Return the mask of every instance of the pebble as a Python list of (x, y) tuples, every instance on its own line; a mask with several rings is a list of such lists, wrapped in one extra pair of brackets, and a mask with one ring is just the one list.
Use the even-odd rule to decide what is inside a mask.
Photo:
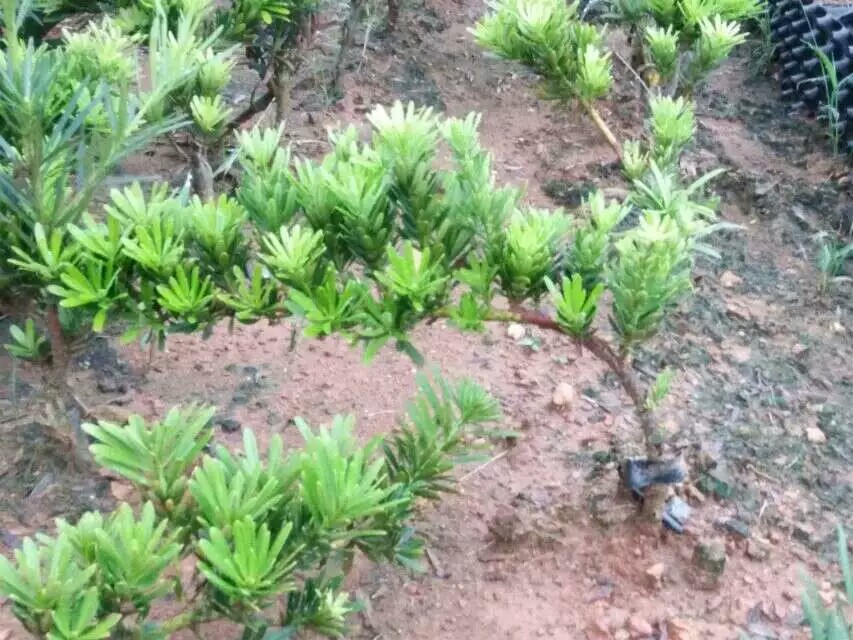
[(788, 587), (783, 590), (783, 596), (787, 599), (791, 601), (800, 601), (801, 595), (799, 591), (792, 587)]
[(715, 578), (719, 578), (724, 573), (727, 561), (727, 557), (724, 542), (717, 540), (701, 540), (694, 549), (694, 564)]
[(746, 556), (755, 561), (763, 561), (767, 559), (769, 555), (769, 550), (767, 546), (754, 539), (750, 539), (747, 543), (746, 550)]
[(742, 278), (733, 272), (728, 270), (722, 273), (719, 278), (720, 284), (724, 287), (728, 289), (732, 289), (736, 287), (742, 283)]
[(662, 583), (662, 579), (666, 569), (665, 563), (657, 563), (649, 567), (645, 572), (649, 579), (650, 586), (654, 588), (660, 588)]
[(576, 398), (576, 392), (574, 387), (570, 383), (562, 382), (557, 385), (552, 396), (552, 404), (558, 407), (562, 407), (571, 408)]
[(667, 621), (666, 629), (667, 627), (668, 640), (699, 640), (698, 632), (693, 628), (687, 620), (679, 618), (672, 618)]
[(729, 518), (722, 524), (725, 530), (742, 538), (746, 539), (750, 537), (750, 533), (749, 526), (744, 522), (736, 518)]
[(810, 442), (816, 444), (823, 444), (827, 442), (827, 438), (824, 432), (820, 428), (816, 427), (807, 427), (806, 430), (806, 439)]
[(610, 634), (608, 625), (606, 619), (598, 618), (587, 625), (586, 631), (587, 637), (591, 640), (599, 640), (597, 639), (605, 640), (610, 638)]
[(214, 420), (214, 423), (218, 426), (224, 431), (228, 433), (232, 433), (238, 431), (241, 427), (241, 422), (235, 418), (231, 417), (219, 417)]
[(653, 635), (653, 628), (650, 623), (639, 615), (634, 615), (629, 618), (628, 624), (631, 635), (634, 638), (645, 638)]
[(507, 336), (516, 341), (522, 339), (526, 334), (526, 329), (523, 325), (516, 323), (510, 323), (507, 327), (506, 332)]

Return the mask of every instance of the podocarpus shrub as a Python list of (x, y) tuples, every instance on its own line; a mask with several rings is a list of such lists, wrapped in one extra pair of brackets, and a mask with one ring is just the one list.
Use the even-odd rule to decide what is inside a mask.
[[(169, 331), (207, 331), (225, 317), (248, 323), (303, 315), (309, 336), (342, 334), (363, 345), (369, 357), (388, 342), (418, 358), (408, 333), (421, 319), (447, 318), (465, 329), (480, 329), (490, 320), (529, 322), (568, 335), (603, 361), (616, 375), (635, 408), (649, 458), (661, 458), (663, 438), (653, 412), (668, 388), (669, 374), (643, 384), (631, 366), (633, 350), (657, 334), (669, 309), (690, 289), (694, 252), (705, 247), (697, 238), (711, 229), (715, 203), (702, 193), (712, 173), (685, 187), (677, 177), (678, 160), (695, 127), (692, 106), (681, 98), (653, 97), (645, 144), (625, 144), (623, 171), (633, 180), (631, 195), (624, 203), (608, 202), (598, 193), (589, 198), (582, 219), (522, 206), (520, 191), (493, 183), (489, 155), (478, 145), (478, 117), (441, 119), (432, 110), (399, 105), (371, 113), (372, 137), (365, 145), (354, 127), (332, 134), (332, 151), (320, 162), (296, 159), (279, 146), (281, 131), (253, 131), (240, 137), (238, 155), (243, 174), (236, 195), (202, 200), (158, 186), (146, 194), (138, 185), (113, 193), (102, 217), (86, 216), (93, 192), (120, 154), (138, 147), (164, 127), (140, 134), (149, 117), (140, 116), (126, 128), (115, 114), (113, 93), (101, 90), (85, 116), (101, 109), (112, 125), (103, 134), (87, 117), (73, 117), (80, 99), (69, 99), (65, 118), (48, 115), (55, 103), (18, 92), (22, 72), (38, 77), (16, 52), (25, 50), (10, 31), (6, 109), (35, 114), (38, 127), (20, 125), (19, 143), (6, 147), (5, 193), (16, 194), (3, 202), (3, 233), (10, 240), (3, 273), (14, 287), (45, 303), (57, 380), (63, 381), (67, 364), (58, 310), (73, 310), (98, 332), (109, 319), (122, 319), (129, 327), (127, 335), (162, 344)], [(554, 97), (576, 97), (589, 107), (610, 84), (609, 63), (596, 28), (577, 21), (568, 9), (546, 1), (520, 13), (507, 4), (479, 27), (477, 37), (541, 70)], [(142, 113), (165, 117), (198, 86), (208, 85), (203, 70), (173, 77), (174, 50), (151, 56), (159, 78), (181, 78), (146, 99)], [(13, 350), (19, 354), (43, 349), (33, 332), (18, 330)], [(608, 300), (613, 339), (604, 338), (596, 321), (600, 301)], [(106, 62), (119, 98), (134, 104), (120, 85), (127, 72)], [(99, 150), (96, 134), (105, 136), (121, 149), (111, 156)], [(53, 131), (59, 150), (45, 152), (39, 131)], [(153, 42), (183, 42), (164, 31), (162, 15)], [(438, 169), (437, 159), (444, 144), (450, 153), (450, 169)], [(99, 161), (96, 172), (72, 163), (82, 157)], [(71, 172), (85, 180), (77, 191), (63, 182)], [(537, 310), (545, 297), (556, 307), (553, 315)], [(46, 73), (39, 81), (53, 91), (55, 77)], [(540, 60), (549, 49), (561, 54), (546, 64)], [(31, 50), (33, 56), (51, 62), (44, 49)], [(188, 33), (199, 16), (184, 16)], [(647, 498), (651, 513), (659, 513), (660, 503)], [(61, 158), (61, 172), (44, 158)], [(495, 306), (500, 295), (509, 307)]]
[[(57, 233), (60, 255), (47, 290), (60, 304), (90, 317), (97, 331), (108, 318), (121, 319), (129, 325), (128, 334), (162, 342), (170, 331), (207, 331), (224, 317), (247, 323), (301, 316), (308, 336), (341, 334), (364, 347), (367, 358), (389, 343), (419, 359), (409, 333), (423, 319), (445, 318), (466, 330), (481, 330), (488, 321), (532, 323), (567, 335), (603, 361), (616, 375), (637, 412), (648, 456), (659, 459), (664, 441), (653, 411), (666, 392), (670, 374), (645, 384), (632, 369), (632, 352), (659, 332), (668, 311), (691, 289), (691, 271), (700, 236), (712, 229), (713, 203), (702, 196), (703, 179), (683, 188), (669, 168), (657, 168), (636, 182), (627, 202), (607, 202), (598, 192), (589, 199), (579, 220), (564, 213), (524, 207), (519, 190), (494, 184), (490, 156), (478, 145), (478, 116), (441, 119), (430, 110), (397, 104), (389, 110), (378, 108), (369, 116), (373, 135), (363, 144), (355, 127), (331, 134), (332, 150), (321, 162), (291, 158), (289, 150), (279, 146), (280, 131), (250, 131), (241, 137), (238, 153), (244, 176), (234, 197), (223, 196), (207, 204), (158, 187), (146, 195), (138, 186), (114, 192), (101, 222), (90, 217)], [(677, 137), (651, 124), (650, 147), (671, 154), (692, 135), (692, 118)], [(600, 305), (607, 300), (613, 337), (606, 338), (597, 322)], [(437, 168), (442, 145), (447, 145), (451, 161), (448, 169)], [(539, 311), (545, 300), (553, 305), (554, 312)]]
[[(212, 409), (193, 407), (172, 410), (161, 423), (148, 424), (136, 415), (125, 425), (103, 423), (84, 426), (95, 442), (91, 450), (99, 463), (134, 483), (143, 504), (136, 512), (126, 503), (111, 514), (87, 513), (74, 524), (59, 520), (56, 535), (25, 539), (12, 562), (0, 556), (0, 592), (11, 600), (15, 615), (35, 637), (53, 640), (164, 639), (183, 629), (197, 630), (205, 622), (228, 619), (242, 626), (244, 639), (295, 638), (300, 630), (309, 629), (331, 638), (344, 635), (348, 615), (359, 606), (341, 586), (356, 553), (417, 570), (424, 546), (413, 528), (420, 501), (433, 501), (454, 488), (453, 465), (470, 455), (469, 442), (485, 424), (499, 418), (497, 402), (469, 380), (453, 384), (420, 376), (418, 393), (396, 432), (363, 444), (356, 441), (352, 417), (338, 416), (329, 425), (315, 429), (302, 420), (295, 421), (304, 445), (286, 450), (280, 435), (273, 436), (263, 456), (251, 430), (245, 431), (240, 455), (219, 447), (210, 455)], [(156, 605), (168, 596), (181, 610), (165, 620), (157, 615)], [(192, 576), (183, 570), (193, 564)]]
[(839, 526), (837, 536), (837, 555), (842, 577), (841, 585), (843, 596), (843, 601), (826, 604), (823, 599), (823, 594), (819, 594), (816, 585), (811, 579), (807, 579), (805, 589), (802, 595), (803, 612), (810, 631), (812, 640), (850, 640), (852, 627), (848, 613), (843, 607), (853, 601), (853, 566), (850, 562), (847, 539), (843, 526)]

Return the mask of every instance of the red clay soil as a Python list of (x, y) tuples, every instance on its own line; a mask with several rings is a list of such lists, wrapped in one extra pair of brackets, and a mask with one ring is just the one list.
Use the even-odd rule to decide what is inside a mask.
[[(850, 522), (851, 363), (853, 356), (850, 287), (818, 298), (810, 234), (843, 219), (848, 195), (828, 180), (834, 167), (814, 126), (789, 122), (775, 99), (772, 79), (749, 77), (742, 57), (722, 70), (700, 100), (700, 145), (686, 160), (699, 173), (722, 164), (732, 170), (721, 186), (723, 218), (742, 227), (715, 240), (722, 261), (700, 263), (694, 298), (679, 311), (669, 331), (639, 363), (677, 368), (674, 390), (663, 411), (671, 436), (695, 472), (681, 492), (694, 510), (684, 535), (639, 527), (631, 520), (636, 507), (617, 494), (617, 471), (609, 453), (616, 442), (639, 451), (639, 433), (621, 394), (599, 363), (558, 337), (533, 330), (520, 340), (496, 325), (483, 335), (464, 335), (442, 323), (417, 330), (414, 342), (447, 377), (471, 376), (501, 399), (506, 428), (522, 433), (515, 446), (491, 445), (491, 464), (460, 469), (460, 493), (421, 513), (430, 559), (428, 574), (414, 577), (397, 568), (359, 563), (349, 585), (367, 607), (354, 618), (350, 637), (367, 639), (442, 640), (659, 638), (668, 639), (806, 638), (798, 599), (803, 569), (817, 577), (823, 598), (835, 600), (838, 573), (831, 563), (834, 522)], [(512, 66), (485, 58), (467, 31), (484, 8), (477, 0), (427, 0), (427, 7), (409, 8), (396, 34), (356, 45), (344, 81), (344, 99), (325, 109), (308, 81), (298, 88), (287, 134), (297, 153), (322, 153), (326, 125), (361, 121), (372, 105), (407, 97), (445, 105), (448, 114), (483, 113), (482, 143), (494, 153), (498, 179), (527, 184), (530, 203), (555, 207), (544, 188), (592, 181), (601, 187), (624, 188), (612, 167), (613, 157), (588, 120), (537, 99), (534, 80)], [(355, 414), (361, 438), (390, 431), (414, 388), (415, 366), (404, 356), (386, 350), (369, 366), (341, 340), (299, 340), (291, 351), (291, 326), (219, 327), (210, 339), (175, 335), (144, 377), (146, 354), (112, 340), (126, 384), (104, 384), (115, 372), (96, 362), (75, 374), (81, 399), (91, 406), (113, 401), (148, 416), (160, 415), (171, 405), (193, 401), (211, 402), (265, 440), (275, 432), (296, 443), (290, 420), (297, 415), (319, 424), (338, 412)], [(77, 480), (53, 476), (57, 490), (37, 491), (0, 513), (0, 541), (8, 547), (69, 507), (55, 499)], [(602, 109), (622, 136), (638, 123), (637, 89), (622, 72), (612, 109)], [(718, 539), (727, 551), (727, 567), (718, 585), (693, 561), (697, 544)], [(550, 402), (560, 382), (572, 385), (575, 399), (557, 410)], [(1, 452), (0, 478), (20, 467), (20, 453)], [(234, 639), (233, 628), (214, 625), (204, 631), (206, 640)], [(107, 482), (101, 503), (128, 495), (121, 483)], [(25, 638), (6, 607), (1, 614), (10, 638)], [(723, 499), (710, 493), (727, 476), (733, 494)], [(239, 447), (240, 433), (220, 432), (217, 441)], [(37, 375), (25, 366), (15, 377), (36, 385)], [(27, 416), (1, 423), (7, 431), (29, 420)], [(158, 158), (165, 169), (178, 161)]]

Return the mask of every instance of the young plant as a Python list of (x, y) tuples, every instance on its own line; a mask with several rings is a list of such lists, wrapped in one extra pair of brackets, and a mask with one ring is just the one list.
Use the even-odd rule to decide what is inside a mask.
[(817, 266), (820, 273), (819, 291), (825, 293), (836, 283), (851, 281), (851, 277), (843, 276), (846, 260), (853, 255), (853, 242), (847, 244), (824, 234), (820, 240), (820, 246), (817, 256)]
[(592, 120), (621, 160), (622, 149), (612, 132), (603, 120), (595, 106), (596, 101), (606, 96), (612, 83), (610, 54), (604, 51), (602, 30), (582, 21), (578, 15), (576, 2), (569, 4), (561, 0), (497, 0), (489, 5), (491, 11), (472, 29), (477, 42), (489, 51), (507, 59), (523, 63), (542, 76), (545, 97), (567, 103), (575, 100)]
[[(473, 32), (479, 43), (491, 52), (526, 65), (540, 76), (546, 98), (578, 102), (617, 154), (632, 188), (626, 203), (606, 206), (599, 195), (589, 200), (590, 218), (567, 238), (531, 232), (532, 215), (522, 225), (510, 214), (486, 240), (486, 263), (475, 261), (456, 277), (471, 287), (450, 316), (464, 328), (478, 329), (488, 318), (527, 322), (568, 334), (609, 366), (631, 400), (643, 432), (648, 460), (657, 465), (664, 453), (664, 437), (653, 415), (670, 384), (641, 385), (630, 365), (632, 352), (660, 331), (668, 312), (690, 288), (694, 252), (714, 253), (698, 239), (720, 226), (711, 224), (717, 203), (704, 193), (706, 186), (720, 171), (708, 173), (686, 186), (679, 177), (679, 159), (695, 133), (694, 107), (687, 99), (744, 38), (737, 22), (758, 12), (758, 1), (622, 0), (616, 5), (630, 31), (637, 74), (647, 71), (651, 86), (671, 85), (669, 91), (649, 91), (648, 140), (619, 142), (595, 108), (594, 101), (605, 96), (612, 82), (609, 54), (602, 49), (602, 31), (577, 19), (577, 5), (551, 0), (496, 0)], [(601, 338), (593, 327), (600, 299), (605, 290), (611, 295), (610, 323), (616, 335), (613, 342)], [(540, 282), (546, 284), (558, 313), (556, 319), (521, 309), (521, 301), (536, 301), (542, 289)], [(660, 518), (665, 498), (665, 488), (655, 483), (644, 491), (644, 509), (651, 518)], [(491, 312), (492, 291), (488, 281), (495, 280), (512, 305), (510, 313)], [(632, 204), (640, 213), (635, 227), (616, 233), (615, 228)], [(517, 246), (524, 261), (495, 249)], [(562, 273), (562, 284), (554, 284), (552, 270)], [(644, 41), (652, 61), (651, 69), (646, 66)]]
[(776, 57), (779, 46), (774, 40), (771, 25), (777, 10), (775, 6), (768, 3), (763, 9), (752, 21), (753, 26), (754, 44), (751, 51), (749, 69), (752, 76), (766, 75), (770, 73), (772, 64)]
[(733, 48), (746, 40), (741, 28), (745, 21), (759, 17), (765, 9), (759, 0), (629, 0), (616, 2), (610, 18), (628, 28), (632, 50), (631, 63), (637, 73), (642, 74), (651, 87), (667, 87), (667, 94), (689, 97), (705, 83), (709, 74), (727, 58)]
[[(0, 117), (3, 143), (0, 147), (0, 225), (0, 279), (4, 284), (4, 293), (22, 296), (44, 313), (54, 371), (53, 384), (61, 395), (66, 395), (65, 374), (70, 357), (67, 330), (80, 321), (67, 311), (87, 306), (94, 311), (96, 329), (104, 324), (103, 310), (115, 273), (108, 262), (93, 264), (81, 259), (81, 247), (71, 233), (71, 226), (79, 223), (106, 177), (121, 160), (155, 138), (182, 125), (179, 117), (157, 115), (157, 105), (168, 99), (176, 85), (166, 82), (145, 95), (131, 92), (131, 69), (123, 58), (129, 46), (106, 21), (54, 48), (25, 43), (19, 37), (14, 0), (5, 0), (4, 49), (0, 55)], [(71, 292), (62, 296), (64, 310), (61, 314), (57, 291)]]
[[(851, 622), (847, 619), (840, 602), (831, 608), (825, 604), (818, 593), (815, 585), (811, 580), (807, 580), (806, 587), (802, 594), (802, 605), (804, 614), (810, 630), (812, 640), (849, 640), (851, 636)], [(849, 603), (853, 598), (853, 566), (850, 562), (848, 551), (847, 540), (843, 527), (839, 526), (837, 538), (838, 560), (842, 575), (842, 584), (845, 601)]]
[[(418, 322), (445, 317), (464, 329), (479, 330), (489, 321), (530, 323), (568, 335), (613, 370), (637, 412), (648, 456), (658, 460), (664, 453), (649, 386), (642, 383), (630, 363), (634, 350), (660, 332), (668, 313), (689, 290), (693, 258), (714, 217), (714, 203), (702, 193), (713, 173), (685, 187), (671, 168), (662, 169), (650, 158), (648, 171), (633, 184), (629, 202), (607, 204), (601, 195), (591, 196), (585, 219), (574, 221), (562, 211), (549, 212), (522, 206), (519, 190), (495, 185), (489, 155), (479, 146), (477, 116), (443, 119), (427, 110), (397, 104), (389, 110), (379, 107), (369, 117), (373, 130), (369, 141), (361, 142), (354, 127), (331, 136), (332, 151), (320, 161), (295, 160), (277, 145), (281, 130), (244, 134), (238, 156), (247, 178), (234, 200), (223, 198), (209, 204), (157, 187), (146, 198), (138, 186), (113, 193), (104, 221), (66, 229), (75, 240), (73, 259), (60, 254), (47, 265), (65, 285), (49, 289), (61, 305), (77, 307), (90, 318), (123, 317), (130, 319), (131, 332), (161, 344), (170, 332), (207, 331), (221, 319), (235, 318), (244, 323), (301, 316), (308, 336), (339, 334), (364, 347), (367, 358), (389, 343), (418, 360), (422, 359), (409, 336)], [(666, 156), (676, 155), (692, 122), (692, 113), (675, 102), (669, 117), (651, 126)], [(616, 334), (604, 338), (596, 323), (605, 312)], [(552, 317), (536, 310), (548, 293), (558, 313)], [(632, 207), (640, 212), (636, 224), (622, 228)], [(509, 311), (495, 306), (500, 295), (510, 300)], [(660, 505), (647, 498), (650, 511), (659, 515)]]
[[(143, 502), (137, 513), (125, 503), (112, 514), (86, 513), (74, 524), (59, 520), (56, 535), (26, 539), (12, 561), (0, 556), (0, 593), (11, 601), (14, 614), (35, 637), (53, 640), (94, 640), (128, 638), (162, 638), (218, 620), (229, 620), (243, 628), (243, 638), (292, 637), (307, 629), (328, 637), (343, 637), (356, 603), (342, 586), (356, 553), (419, 570), (424, 547), (413, 529), (420, 501), (435, 501), (454, 488), (453, 468), (464, 457), (478, 426), (500, 418), (497, 402), (469, 380), (453, 384), (421, 374), (417, 380), (419, 391), (397, 433), (362, 444), (355, 440), (353, 418), (337, 416), (328, 427), (314, 429), (302, 420), (296, 421), (305, 443), (301, 449), (285, 449), (280, 436), (274, 436), (263, 456), (250, 429), (245, 431), (243, 453), (235, 454), (222, 447), (204, 455), (212, 436), (211, 409), (173, 409), (162, 423), (147, 424), (135, 415), (127, 425), (103, 423), (84, 426), (95, 442), (91, 450), (99, 463), (133, 483)], [(149, 612), (167, 597), (180, 608), (170, 618), (153, 620)], [(179, 568), (193, 564), (192, 575)]]
[(16, 325), (12, 324), (9, 330), (12, 342), (4, 345), (4, 347), (9, 354), (16, 358), (38, 361), (44, 359), (47, 355), (48, 344), (46, 339), (36, 329), (35, 324), (31, 318), (27, 318), (25, 325), (23, 329)]
[(274, 101), (276, 112), (276, 122), (282, 124), (289, 108), (292, 78), (301, 60), (302, 50), (311, 40), (313, 25), (313, 16), (317, 9), (316, 0), (237, 0), (226, 9), (218, 11), (218, 22), (224, 26), (226, 37), (245, 45), (250, 65), (258, 74), (261, 84), (267, 84), (266, 97), (256, 100), (253, 92), (250, 106), (240, 119), (245, 120), (253, 114), (261, 111)]
[(839, 154), (843, 130), (839, 101), (839, 91), (849, 82), (849, 76), (839, 80), (834, 59), (832, 59), (814, 43), (807, 43), (810, 48), (820, 63), (821, 75), (819, 79), (810, 79), (809, 82), (822, 82), (825, 99), (820, 107), (819, 116), (826, 124), (826, 131), (832, 147), (833, 154)]

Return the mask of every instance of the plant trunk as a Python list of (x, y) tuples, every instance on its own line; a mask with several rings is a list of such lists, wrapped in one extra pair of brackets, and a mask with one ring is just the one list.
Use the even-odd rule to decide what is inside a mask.
[(387, 17), (387, 29), (388, 33), (393, 33), (396, 29), (399, 18), (400, 10), (400, 0), (387, 0), (387, 7), (388, 12)]
[(61, 327), (58, 304), (49, 304), (46, 313), (46, 322), (51, 348), (51, 369), (49, 379), (49, 386), (56, 399), (63, 402), (71, 396), (67, 380), (67, 375), (70, 362), (70, 352)]
[(207, 151), (203, 148), (198, 148), (194, 153), (192, 157), (192, 170), (194, 189), (195, 192), (204, 203), (210, 202), (215, 198), (214, 187), (213, 172), (207, 158)]
[(650, 522), (660, 523), (662, 519), (666, 501), (668, 494), (668, 485), (662, 484), (653, 484), (645, 488), (643, 494), (642, 517)]
[[(582, 339), (576, 339), (579, 345), (586, 348), (616, 375), (624, 392), (630, 399), (643, 434), (646, 456), (649, 461), (659, 461), (663, 458), (664, 448), (658, 433), (653, 413), (646, 404), (647, 395), (634, 372), (629, 357), (616, 351), (608, 342), (595, 335)], [(554, 320), (539, 312), (533, 312), (520, 309), (514, 309), (509, 312), (496, 312), (488, 319), (500, 321), (513, 321), (563, 333), (566, 333)], [(643, 495), (643, 517), (657, 523), (661, 521), (669, 487), (665, 484), (654, 484), (645, 488)]]
[(285, 121), (290, 105), (290, 96), (291, 90), (290, 83), (292, 70), (288, 60), (287, 49), (284, 46), (275, 54), (274, 61), (273, 77), (275, 110), (275, 121), (278, 126)]
[(592, 120), (607, 142), (615, 152), (620, 164), (622, 163), (622, 147), (610, 128), (601, 116), (593, 104), (585, 100), (580, 100), (581, 105)]
[(630, 64), (637, 73), (641, 73), (645, 65), (645, 54), (643, 44), (643, 37), (636, 25), (632, 25), (628, 38), (631, 49)]
[[(606, 363), (612, 372), (617, 376), (624, 391), (632, 403), (644, 437), (644, 446), (647, 459), (651, 461), (660, 461), (663, 456), (663, 446), (657, 430), (653, 413), (646, 404), (646, 394), (634, 373), (629, 357), (614, 352), (610, 345), (595, 336), (584, 342), (594, 355)], [(668, 484), (652, 484), (643, 490), (642, 519), (657, 523), (661, 522), (668, 494)]]
[(656, 461), (661, 459), (663, 452), (663, 448), (658, 436), (653, 414), (646, 405), (646, 395), (633, 371), (629, 358), (615, 352), (610, 345), (597, 336), (593, 336), (583, 342), (583, 346), (587, 347), (592, 353), (606, 364), (619, 380), (620, 384), (632, 403), (643, 434), (646, 453), (649, 460)]
[(352, 42), (352, 35), (360, 10), (362, 0), (351, 0), (349, 13), (341, 28), (339, 47), (338, 54), (334, 67), (333, 77), (330, 86), (331, 93), (335, 96), (341, 95), (341, 88), (340, 84), (343, 68), (344, 61), (347, 52), (351, 46)]

